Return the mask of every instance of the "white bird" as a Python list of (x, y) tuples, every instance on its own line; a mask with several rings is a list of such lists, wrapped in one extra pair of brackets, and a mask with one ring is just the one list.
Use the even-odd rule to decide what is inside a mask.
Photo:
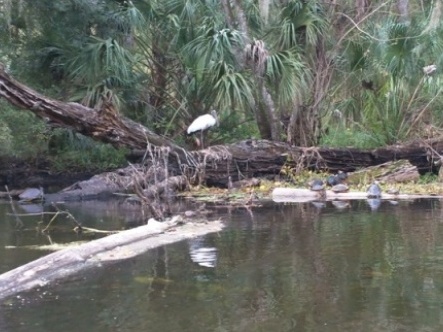
[(433, 64), (431, 65), (430, 65), (423, 67), (423, 70), (424, 74), (429, 75), (433, 74), (437, 69), (437, 66)]
[(218, 125), (218, 118), (216, 110), (212, 110), (210, 114), (201, 115), (194, 120), (188, 128), (187, 131), (188, 134), (192, 134), (196, 132), (200, 131), (200, 135), (202, 147), (203, 147), (203, 131), (204, 131), (216, 125)]

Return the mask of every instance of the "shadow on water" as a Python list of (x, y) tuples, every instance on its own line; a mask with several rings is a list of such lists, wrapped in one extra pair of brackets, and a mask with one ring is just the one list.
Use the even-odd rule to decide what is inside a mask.
[[(158, 248), (140, 256), (83, 274), (46, 289), (20, 295), (4, 302), (0, 314), (0, 331), (7, 331), (181, 331), (391, 331), (442, 330), (443, 307), (440, 300), (443, 294), (443, 234), (441, 201), (435, 199), (395, 202), (375, 202), (359, 201), (340, 203), (269, 204), (252, 210), (219, 208), (212, 217), (226, 219), (227, 227), (223, 232)], [(70, 212), (94, 227), (101, 224), (127, 225), (128, 219), (122, 218), (120, 209), (79, 203)], [(5, 244), (14, 239), (13, 220), (5, 216), (1, 241)], [(10, 256), (9, 260), (20, 263), (24, 250), (4, 251), (1, 257)], [(30, 239), (22, 239), (21, 243), (29, 243)]]

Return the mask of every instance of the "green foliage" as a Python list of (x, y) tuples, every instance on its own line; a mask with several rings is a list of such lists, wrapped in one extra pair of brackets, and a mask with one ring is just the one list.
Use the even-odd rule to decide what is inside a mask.
[(124, 164), (125, 160), (125, 149), (116, 150), (110, 146), (92, 140), (92, 139), (65, 129), (52, 129), (46, 126), (44, 122), (35, 117), (32, 113), (17, 110), (10, 107), (5, 103), (1, 101), (0, 106), (2, 110), (0, 113), (0, 155), (26, 159), (50, 158), (53, 162), (54, 167), (62, 170), (69, 168), (73, 168), (81, 170), (96, 170), (114, 168), (118, 167)]
[(57, 130), (52, 139), (58, 140), (57, 146), (54, 154), (49, 157), (52, 161), (53, 166), (55, 170), (75, 169), (85, 171), (99, 171), (109, 169), (114, 169), (123, 166), (126, 160), (125, 155), (127, 151), (124, 149), (117, 150), (108, 145), (96, 142), (89, 138), (72, 132), (67, 130)]
[(306, 64), (305, 64), (295, 48), (271, 54), (267, 57), (265, 74), (269, 80), (269, 84), (277, 94), (276, 98), (280, 103), (282, 105), (290, 105), (294, 100), (294, 98), (303, 99), (303, 94), (307, 89), (309, 83), (312, 79), (310, 71)]
[(427, 173), (419, 177), (418, 184), (428, 184), (437, 182), (441, 182), (439, 180), (438, 174), (431, 173)]
[(298, 45), (307, 45), (312, 46), (316, 45), (318, 38), (326, 32), (327, 27), (326, 20), (324, 19), (321, 7), (316, 1), (305, 1), (289, 0), (276, 18), (282, 22), (277, 24), (280, 31), (281, 30), (277, 36), (278, 44), (281, 49), (290, 49), (295, 47)]
[(3, 122), (0, 122), (0, 146), (2, 147), (0, 150), (0, 155), (4, 155), (12, 152), (13, 138), (11, 131), (11, 130), (7, 124)]
[(85, 170), (96, 170), (113, 168), (117, 168), (125, 163), (125, 155), (126, 151), (123, 149), (116, 150), (112, 146), (95, 141), (90, 138), (66, 129), (52, 129), (48, 141), (48, 145), (49, 155), (56, 169), (60, 169), (73, 168)]
[(117, 94), (120, 90), (124, 90), (133, 85), (134, 81), (133, 73), (131, 69), (133, 61), (131, 54), (114, 39), (103, 40), (98, 38), (93, 38), (92, 41), (83, 48), (78, 55), (71, 60), (68, 68), (71, 76), (74, 82), (78, 82), (78, 88), (77, 95), (83, 96), (83, 98), (72, 97), (71, 99), (82, 102), (90, 107), (99, 106), (103, 96), (107, 96), (110, 101), (117, 106), (121, 106), (121, 102)]
[(31, 113), (23, 111), (18, 111), (12, 108), (5, 102), (1, 101), (0, 106), (1, 110), (0, 115), (0, 123), (2, 124), (0, 128), (0, 139), (2, 143), (0, 153), (3, 155), (7, 155), (26, 158), (39, 156), (41, 153), (46, 151), (47, 143), (45, 135), (45, 126), (43, 122), (36, 119), (36, 117)]
[[(321, 1), (270, 1), (267, 14), (260, 12), (265, 2), (247, 1), (228, 2), (233, 13), (226, 13), (220, 1), (175, 0), (131, 1), (104, 0), (92, 3), (87, 0), (60, 1), (44, 0), (36, 1), (7, 1), (0, 16), (0, 57), (13, 75), (59, 99), (79, 101), (90, 106), (98, 107), (104, 98), (113, 102), (122, 113), (148, 126), (157, 132), (180, 140), (187, 125), (197, 116), (216, 108), (223, 117), (215, 138), (225, 142), (257, 135), (257, 128), (265, 132), (263, 124), (249, 122), (269, 117), (271, 105), (275, 110), (277, 120), (285, 124), (292, 114), (297, 118), (296, 124), (309, 123), (313, 113), (322, 117), (323, 145), (371, 147), (409, 139), (426, 123), (443, 124), (443, 117), (438, 110), (443, 104), (440, 73), (443, 66), (443, 47), (441, 26), (430, 22), (434, 2), (410, 7), (410, 23), (401, 22), (382, 5), (355, 26), (355, 3), (345, 1), (339, 6), (327, 6)], [(18, 124), (10, 121), (0, 127), (0, 138), (4, 151), (19, 151), (24, 154), (47, 150), (44, 139), (27, 145), (27, 136), (47, 135), (46, 128), (20, 112)], [(432, 76), (423, 75), (422, 67), (430, 64), (437, 65), (438, 71)], [(239, 31), (243, 23), (236, 20), (244, 13), (248, 31)], [(343, 114), (340, 121), (331, 117), (331, 111), (337, 109)], [(28, 129), (21, 134), (14, 129), (22, 125)], [(69, 149), (75, 149), (75, 139)], [(267, 103), (264, 94), (273, 102)]]
[(222, 142), (231, 143), (236, 142), (242, 139), (249, 138), (259, 138), (260, 136), (256, 124), (254, 120), (250, 118), (242, 118), (237, 112), (233, 112), (226, 115), (221, 114), (221, 119), (219, 127), (212, 130), (211, 135), (213, 138), (211, 142), (216, 143), (224, 143)]
[(210, 83), (214, 88), (215, 92), (214, 101), (217, 105), (220, 105), (223, 109), (227, 109), (235, 105), (238, 105), (244, 109), (252, 108), (253, 103), (253, 91), (251, 91), (251, 83), (249, 79), (236, 71), (233, 67), (223, 62), (215, 63), (215, 67), (212, 72)]
[(343, 125), (339, 125), (335, 126), (331, 125), (328, 128), (328, 132), (322, 136), (320, 144), (325, 146), (340, 147), (354, 147), (358, 148), (367, 149), (374, 148), (385, 144), (385, 138), (377, 132), (379, 131), (374, 131), (371, 129), (366, 129), (362, 127), (355, 125), (347, 127), (347, 128)]
[[(434, 64), (441, 69), (441, 44), (435, 42), (435, 31), (426, 30), (427, 20), (419, 20), (413, 15), (414, 24), (398, 23), (388, 15), (386, 21), (381, 20), (382, 15), (378, 15), (369, 22), (364, 22), (358, 31), (354, 30), (343, 44), (343, 50), (337, 57), (337, 74), (332, 85), (331, 98), (327, 98), (325, 105), (330, 102), (324, 115), (324, 124), (330, 133), (322, 140), (328, 144), (340, 144), (341, 139), (348, 139), (346, 145), (354, 145), (356, 141), (361, 141), (356, 146), (370, 147), (403, 141), (415, 136), (421, 130), (423, 125), (430, 122), (438, 126), (442, 124), (442, 117), (435, 110), (442, 104), (439, 71), (430, 76), (424, 74), (422, 68), (427, 65)], [(341, 121), (355, 136), (347, 138), (344, 133), (336, 133), (330, 129), (335, 120), (330, 117), (331, 109), (338, 109), (343, 116)]]
[(211, 27), (201, 33), (200, 35), (185, 46), (182, 53), (191, 66), (195, 67), (196, 73), (203, 73), (205, 69), (209, 66), (211, 62), (225, 61), (229, 63), (234, 63), (236, 62), (234, 53), (235, 47), (243, 44), (242, 38), (239, 32), (235, 30), (227, 29), (216, 30), (216, 28)]

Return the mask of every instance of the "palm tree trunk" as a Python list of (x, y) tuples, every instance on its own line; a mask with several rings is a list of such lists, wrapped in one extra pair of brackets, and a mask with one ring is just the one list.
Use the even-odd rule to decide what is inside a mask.
[(233, 0), (234, 8), (234, 12), (239, 26), (239, 30), (243, 32), (246, 37), (249, 38), (249, 29), (248, 29), (246, 16), (244, 11), (239, 0)]
[(409, 22), (409, 0), (397, 0), (396, 7), (397, 5), (397, 10), (399, 15), (400, 21), (401, 22), (405, 23)]
[(371, 0), (356, 0), (355, 6), (356, 12), (355, 21), (358, 22), (365, 16), (369, 9), (371, 4)]
[(221, 0), (221, 2), (227, 23), (230, 28), (234, 28), (234, 21), (235, 21), (231, 6), (230, 5), (230, 1), (228, 0)]
[(269, 11), (270, 4), (270, 0), (260, 0), (259, 3), (259, 9), (261, 17), (265, 23), (266, 24), (268, 23)]
[(313, 68), (316, 68), (314, 79), (314, 85), (312, 91), (312, 101), (310, 105), (295, 106), (292, 112), (287, 132), (287, 139), (288, 143), (298, 146), (313, 146), (318, 145), (320, 137), (321, 122), (320, 121), (320, 114), (321, 104), (328, 90), (332, 74), (332, 70), (329, 64), (326, 53), (324, 40), (320, 39), (317, 44)]
[(272, 138), (272, 133), (266, 113), (263, 106), (259, 103), (258, 103), (254, 112), (255, 117), (256, 121), (260, 134), (261, 138), (271, 140)]
[[(282, 132), (280, 122), (273, 99), (269, 91), (266, 87), (263, 81), (263, 77), (257, 77), (259, 83), (258, 84), (259, 93), (256, 95), (259, 100), (257, 103), (258, 107), (255, 109), (257, 122), (261, 137), (267, 139), (271, 139), (275, 141), (281, 140), (281, 134)], [(234, 12), (240, 29), (246, 37), (246, 40), (250, 40), (246, 17), (245, 13), (239, 0), (233, 0), (232, 4), (235, 6), (233, 12)], [(263, 0), (259, 3), (267, 12), (269, 9), (269, 0)], [(256, 76), (262, 76), (262, 72), (256, 71)]]
[(261, 85), (261, 95), (265, 109), (268, 120), (270, 125), (271, 139), (278, 142), (281, 138), (281, 127), (279, 117), (278, 117), (272, 97), (267, 89), (263, 83)]
[(431, 16), (429, 22), (424, 32), (428, 32), (431, 30), (436, 30), (438, 27), (440, 23), (442, 14), (442, 4), (441, 0), (437, 1), (435, 1)]

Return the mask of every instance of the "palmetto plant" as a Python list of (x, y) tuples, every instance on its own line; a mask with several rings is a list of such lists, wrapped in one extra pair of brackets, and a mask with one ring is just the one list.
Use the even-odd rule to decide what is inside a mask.
[(337, 58), (337, 69), (331, 101), (331, 110), (339, 109), (345, 117), (344, 121), (353, 130), (366, 132), (372, 136), (377, 145), (390, 144), (405, 139), (416, 134), (424, 120), (430, 121), (433, 105), (437, 105), (441, 96), (441, 89), (438, 85), (438, 75), (432, 76), (426, 75), (423, 71), (423, 67), (430, 64), (435, 64), (440, 68), (442, 51), (440, 44), (435, 42), (435, 30), (426, 29), (428, 22), (424, 19), (411, 22), (400, 22), (389, 16), (384, 20), (380, 17), (373, 21), (361, 24), (355, 33), (351, 33), (343, 44), (342, 50)]
[[(432, 114), (433, 105), (442, 104), (439, 75), (443, 53), (437, 7), (430, 4), (412, 5), (409, 18), (402, 12), (400, 18), (394, 14), (395, 2), (371, 3), (354, 11), (361, 2), (344, 1), (340, 3), (310, 0), (261, 1), (189, 0), (118, 1), (113, 0), (28, 1), (17, 7), (13, 0), (5, 12), (9, 18), (1, 22), (10, 33), (0, 33), (1, 41), (20, 56), (2, 55), (12, 70), (64, 99), (80, 101), (90, 106), (99, 106), (104, 97), (114, 103), (121, 111), (161, 133), (178, 138), (193, 118), (215, 108), (219, 111), (224, 138), (230, 133), (223, 125), (234, 119), (252, 128), (236, 132), (254, 133), (258, 129), (262, 137), (286, 141), (299, 145), (314, 145), (329, 126), (339, 125), (364, 130), (375, 137), (379, 143), (390, 143), (409, 136)], [(425, 75), (421, 68), (434, 63), (438, 67), (433, 76)], [(339, 120), (329, 115), (337, 109), (343, 116)]]

